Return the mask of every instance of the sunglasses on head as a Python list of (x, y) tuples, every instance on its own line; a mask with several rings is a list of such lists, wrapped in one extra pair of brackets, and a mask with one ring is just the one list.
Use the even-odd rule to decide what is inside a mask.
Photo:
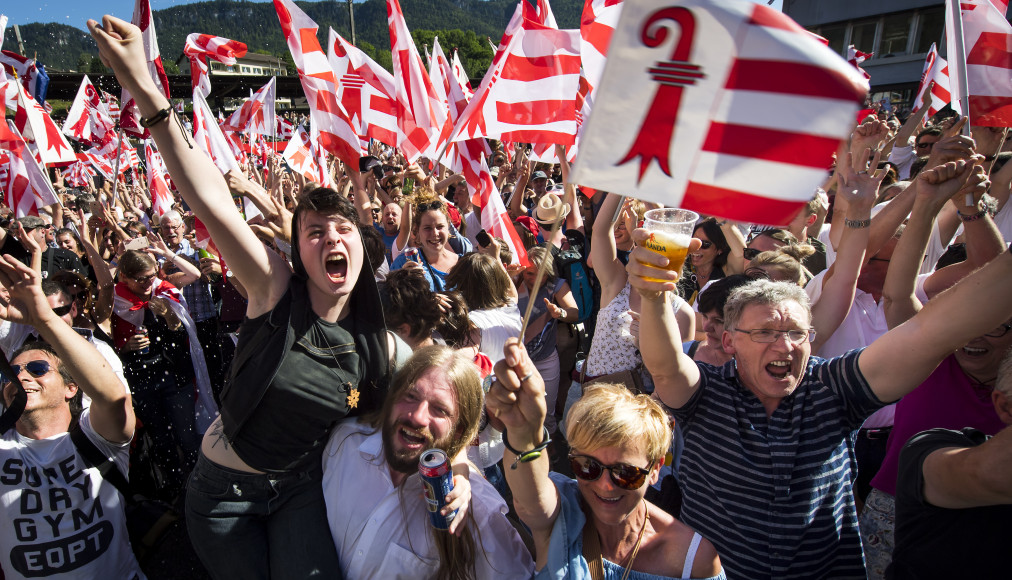
[(431, 210), (435, 210), (436, 211), (440, 210), (443, 206), (442, 202), (437, 200), (432, 202), (419, 204), (417, 207), (417, 212), (423, 212)]
[(743, 256), (746, 260), (750, 261), (756, 258), (762, 251), (757, 249), (751, 248), (745, 248), (743, 251)]
[(701, 249), (705, 250), (709, 249), (713, 246), (713, 242), (708, 240), (701, 240)]
[[(44, 360), (27, 361), (24, 365), (11, 364), (11, 369), (15, 372), (15, 377), (20, 375), (22, 368), (28, 371), (33, 377), (38, 378), (43, 376), (49, 372), (52, 368), (49, 362)], [(6, 373), (0, 373), (0, 384), (5, 385), (12, 380)]]
[(595, 481), (600, 478), (604, 471), (608, 470), (612, 482), (618, 487), (628, 490), (636, 490), (643, 486), (653, 464), (646, 469), (622, 463), (611, 465), (605, 465), (592, 457), (584, 455), (570, 455), (571, 468), (577, 478), (586, 481)]
[(71, 310), (74, 304), (72, 303), (61, 306), (52, 308), (53, 312), (58, 316), (63, 316), (68, 314)]

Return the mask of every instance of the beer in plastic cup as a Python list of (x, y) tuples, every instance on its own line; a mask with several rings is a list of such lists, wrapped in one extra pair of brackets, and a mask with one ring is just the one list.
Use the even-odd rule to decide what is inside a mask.
[[(650, 233), (649, 238), (642, 244), (645, 248), (666, 257), (670, 261), (665, 269), (681, 272), (687, 255), (693, 229), (699, 217), (695, 212), (674, 208), (662, 208), (646, 211), (643, 227)], [(667, 281), (653, 278), (644, 278), (651, 281), (662, 282)]]

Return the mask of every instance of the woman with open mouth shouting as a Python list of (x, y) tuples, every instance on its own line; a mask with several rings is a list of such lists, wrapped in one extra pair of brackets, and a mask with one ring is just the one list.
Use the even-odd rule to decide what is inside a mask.
[[(180, 193), (206, 227), (231, 270), (248, 292), (248, 304), (228, 382), (221, 393), (221, 413), (204, 435), (186, 498), (186, 517), (190, 537), (207, 570), (216, 578), (339, 578), (337, 555), (327, 522), (322, 489), (322, 453), (332, 428), (341, 420), (380, 409), (386, 394), (394, 358), (406, 359), (408, 348), (385, 330), (374, 276), (360, 235), (358, 213), (351, 202), (332, 189), (320, 187), (303, 195), (292, 216), (292, 266), (280, 255), (263, 246), (235, 209), (226, 181), (209, 158), (191, 145), (181, 123), (148, 72), (140, 29), (107, 15), (101, 24), (89, 20), (88, 25), (99, 46), (102, 59), (137, 103), (142, 125), (149, 130)], [(458, 476), (451, 502), (463, 504), (469, 487)], [(352, 179), (360, 184), (360, 175), (348, 167)]]

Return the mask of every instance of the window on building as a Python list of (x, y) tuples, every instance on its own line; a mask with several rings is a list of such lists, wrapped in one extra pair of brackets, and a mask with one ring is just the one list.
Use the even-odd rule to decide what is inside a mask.
[(884, 57), (894, 55), (907, 54), (907, 50), (913, 17), (912, 13), (888, 15), (883, 18), (883, 26), (881, 40), (879, 45), (878, 56)]
[(854, 45), (856, 49), (867, 53), (876, 52), (876, 56), (880, 56), (879, 51), (875, 51), (875, 36), (877, 25), (877, 21), (866, 21), (862, 22), (857, 22), (852, 25), (851, 35), (849, 44)]
[(241, 69), (240, 69), (242, 73), (247, 73), (247, 75), (250, 71), (250, 67), (248, 66), (241, 66)]
[(846, 24), (823, 26), (817, 33), (828, 40), (830, 49), (839, 54), (843, 54), (846, 47), (844, 45), (846, 30)]
[(944, 23), (944, 8), (941, 7), (937, 8), (924, 10), (919, 13), (917, 28), (917, 38), (914, 50), (918, 53), (927, 53), (932, 43), (938, 43), (940, 50), (944, 52), (942, 45), (944, 45), (943, 33)]

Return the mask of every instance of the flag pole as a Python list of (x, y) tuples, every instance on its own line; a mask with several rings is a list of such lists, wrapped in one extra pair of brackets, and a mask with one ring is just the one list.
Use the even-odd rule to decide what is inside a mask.
[(969, 101), (968, 83), (966, 69), (966, 59), (963, 26), (960, 6), (958, 0), (947, 0), (946, 7), (949, 11), (954, 30), (950, 31), (951, 35), (949, 46), (954, 48), (956, 54), (950, 56), (956, 66), (952, 67), (957, 80), (959, 94), (955, 96), (962, 108), (963, 114), (967, 117), (967, 121), (964, 125), (962, 131), (964, 135), (969, 136), (971, 123)]
[(114, 207), (117, 199), (118, 180), (119, 176), (120, 157), (122, 146), (122, 141), (124, 136), (124, 132), (121, 126), (118, 132), (118, 137), (116, 151), (116, 155), (114, 163), (114, 170), (112, 194), (112, 202)]

